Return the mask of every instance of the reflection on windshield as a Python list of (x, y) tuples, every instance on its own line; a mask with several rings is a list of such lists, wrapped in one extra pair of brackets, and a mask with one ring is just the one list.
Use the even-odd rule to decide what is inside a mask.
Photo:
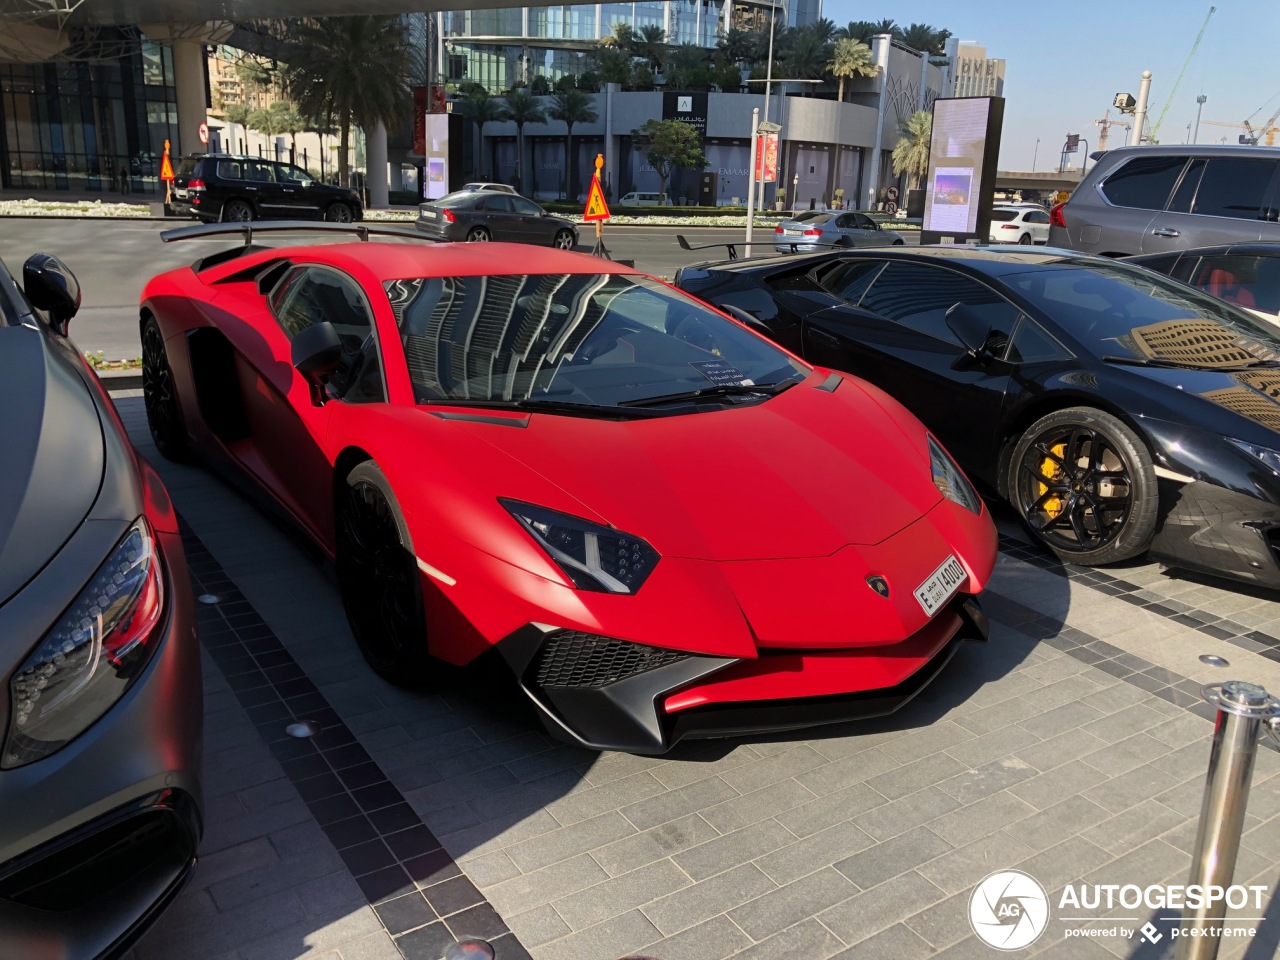
[(1149, 271), (1122, 264), (1076, 263), (1049, 266), (1009, 276), (1006, 282), (1100, 355), (1109, 355), (1202, 368), (1230, 368), (1280, 360), (1280, 342), (1273, 327), (1238, 308)]
[(669, 288), (643, 277), (601, 274), (555, 274), (415, 278), (388, 282), (385, 287), (399, 326), (417, 402), (550, 403), (616, 409), (618, 404), (717, 387), (767, 386), (803, 377), (807, 370), (770, 344)]

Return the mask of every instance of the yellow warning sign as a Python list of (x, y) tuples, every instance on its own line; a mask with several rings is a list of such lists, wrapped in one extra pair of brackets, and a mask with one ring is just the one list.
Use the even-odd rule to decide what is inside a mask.
[(167, 139), (164, 145), (164, 149), (159, 176), (162, 181), (171, 181), (175, 179), (173, 168), (170, 159), (170, 143)]
[(588, 222), (608, 220), (611, 216), (598, 177), (593, 175), (589, 190), (583, 220)]

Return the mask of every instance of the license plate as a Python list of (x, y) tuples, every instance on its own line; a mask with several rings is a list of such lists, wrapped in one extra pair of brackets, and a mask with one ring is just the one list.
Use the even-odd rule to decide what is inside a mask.
[(179, 199), (185, 199), (188, 195), (188, 189), (178, 188), (174, 190), (174, 196)]
[(952, 554), (915, 590), (915, 595), (925, 613), (930, 616), (934, 615), (960, 587), (966, 576), (964, 569), (956, 558)]
[(798, 229), (784, 229), (784, 235), (793, 236), (800, 235), (801, 231)]
[(429, 219), (433, 220), (437, 218), (437, 213), (433, 210), (420, 210), (420, 216), (425, 219)]

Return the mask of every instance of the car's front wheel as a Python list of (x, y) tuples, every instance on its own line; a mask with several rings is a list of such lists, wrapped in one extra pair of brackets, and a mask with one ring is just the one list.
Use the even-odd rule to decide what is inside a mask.
[(222, 218), (224, 222), (243, 222), (255, 219), (253, 207), (247, 202), (242, 200), (231, 200), (223, 207)]
[(424, 610), (415, 554), (407, 526), (383, 471), (369, 460), (351, 470), (338, 494), (336, 538), (336, 564), (340, 590), (350, 627), (365, 659), (380, 676), (401, 686), (420, 686), (428, 679), (430, 666)]
[(483, 227), (473, 227), (467, 233), (465, 238), (467, 242), (488, 242), (492, 239), (489, 231)]
[(329, 222), (342, 223), (350, 223), (353, 219), (353, 213), (352, 208), (348, 204), (341, 202), (336, 202), (328, 207), (325, 212), (325, 220)]
[(188, 451), (187, 438), (177, 401), (173, 378), (162, 333), (155, 318), (147, 315), (142, 332), (142, 380), (144, 404), (149, 429), (158, 451), (167, 459), (180, 462), (187, 458)]
[(1008, 489), (1011, 502), (1033, 535), (1065, 562), (1086, 565), (1114, 563), (1147, 551), (1155, 529), (1158, 500), (1152, 456), (1140, 438), (1119, 418), (1098, 409), (1078, 407), (1053, 412), (1032, 424), (1015, 447), (1009, 466)]
[(562, 229), (555, 234), (552, 245), (557, 249), (564, 250), (573, 250), (576, 244), (573, 232), (567, 229)]

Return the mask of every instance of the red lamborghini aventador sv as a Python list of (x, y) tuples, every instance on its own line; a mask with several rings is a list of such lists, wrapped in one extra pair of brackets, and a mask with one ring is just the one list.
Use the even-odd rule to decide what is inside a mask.
[[(367, 241), (264, 249), (248, 242), (152, 279), (142, 294), (141, 317), (146, 412), (157, 446), (169, 458), (192, 454), (246, 476), (333, 558), (352, 631), (371, 667), (393, 683), (427, 682), (437, 661), (463, 666), (492, 651), (505, 661), (550, 731), (590, 747), (659, 754), (684, 737), (786, 729), (891, 712), (919, 691), (964, 641), (987, 638), (977, 598), (993, 569), (997, 537), (984, 505), (948, 454), (904, 407), (864, 381), (806, 365), (738, 322), (653, 278), (603, 259), (524, 246), (379, 242), (377, 227), (351, 227)], [(168, 240), (241, 229), (227, 225), (183, 228)]]

